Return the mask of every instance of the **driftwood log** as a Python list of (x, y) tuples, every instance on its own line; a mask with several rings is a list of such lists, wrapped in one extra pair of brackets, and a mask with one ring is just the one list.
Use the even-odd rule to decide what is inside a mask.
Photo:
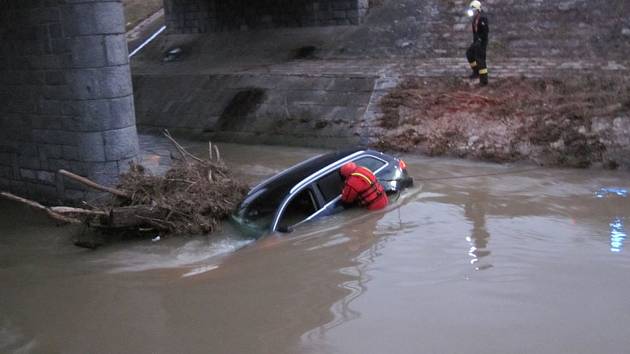
[(85, 202), (86, 208), (63, 206), (47, 207), (35, 201), (6, 192), (0, 192), (0, 196), (45, 212), (51, 218), (60, 223), (83, 224), (102, 230), (135, 230), (140, 233), (151, 229), (162, 234), (192, 234), (212, 232), (218, 225), (219, 221), (228, 216), (247, 191), (247, 186), (235, 179), (221, 158), (217, 146), (209, 143), (207, 160), (191, 154), (165, 130), (164, 135), (174, 146), (181, 158), (176, 160), (170, 170), (163, 176), (154, 176), (146, 172), (141, 165), (131, 165), (129, 171), (121, 176), (119, 185), (115, 187), (104, 186), (89, 179), (61, 169), (58, 173), (92, 189), (110, 194), (112, 198), (102, 206), (91, 206)]
[[(16, 201), (27, 205), (33, 208), (40, 210), (45, 211), (49, 217), (59, 222), (66, 223), (81, 223), (81, 220), (71, 217), (64, 215), (64, 211), (75, 208), (50, 207), (47, 207), (37, 202), (24, 198), (17, 196), (7, 192), (0, 192), (1, 196), (7, 199)], [(83, 209), (80, 210), (84, 211)]]

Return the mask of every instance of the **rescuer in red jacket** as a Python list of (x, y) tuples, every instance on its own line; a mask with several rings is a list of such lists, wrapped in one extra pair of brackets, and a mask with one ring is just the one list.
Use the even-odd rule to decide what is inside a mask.
[(364, 167), (355, 165), (357, 164), (350, 162), (343, 165), (340, 170), (340, 174), (345, 178), (345, 184), (342, 193), (342, 202), (348, 204), (358, 201), (361, 206), (365, 206), (370, 210), (378, 210), (386, 207), (388, 203), (388, 198), (383, 187), (378, 181), (372, 172), (368, 169)]

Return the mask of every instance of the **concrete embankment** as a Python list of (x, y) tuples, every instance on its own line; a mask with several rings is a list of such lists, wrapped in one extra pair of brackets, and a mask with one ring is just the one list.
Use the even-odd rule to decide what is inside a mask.
[(375, 76), (319, 77), (276, 75), (138, 75), (133, 78), (136, 91), (136, 105), (137, 121), (140, 127), (145, 130), (165, 128), (190, 136), (205, 137), (215, 140), (244, 143), (256, 143), (338, 147), (359, 143), (359, 128), (374, 88)]

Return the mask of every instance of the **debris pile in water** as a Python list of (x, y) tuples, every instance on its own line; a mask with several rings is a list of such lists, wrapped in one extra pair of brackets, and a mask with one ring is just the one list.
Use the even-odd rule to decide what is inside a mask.
[(1, 196), (15, 200), (45, 211), (53, 219), (66, 223), (83, 223), (101, 230), (132, 232), (140, 233), (146, 231), (162, 234), (191, 234), (210, 233), (217, 228), (219, 221), (227, 217), (247, 192), (247, 186), (232, 175), (229, 169), (220, 157), (218, 148), (209, 144), (209, 159), (202, 159), (190, 153), (165, 132), (165, 136), (174, 144), (181, 156), (163, 176), (155, 176), (147, 172), (143, 166), (136, 164), (132, 165), (129, 171), (121, 176), (119, 185), (115, 188), (103, 186), (67, 171), (61, 170), (62, 175), (95, 189), (110, 193), (112, 198), (100, 206), (92, 206), (88, 208), (77, 208), (64, 206), (46, 207), (36, 202), (4, 192)]
[(162, 176), (155, 176), (147, 173), (141, 165), (135, 165), (126, 173), (122, 175), (118, 189), (125, 191), (131, 197), (127, 198), (116, 197), (115, 207), (136, 208), (142, 209), (149, 207), (155, 213), (151, 213), (150, 219), (142, 219), (138, 220), (158, 230), (172, 234), (190, 234), (209, 233), (215, 230), (219, 221), (228, 217), (247, 191), (247, 186), (235, 179), (222, 161), (196, 160), (179, 160)]

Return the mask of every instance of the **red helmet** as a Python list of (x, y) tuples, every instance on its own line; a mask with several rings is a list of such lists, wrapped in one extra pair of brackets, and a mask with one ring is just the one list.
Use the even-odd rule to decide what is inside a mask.
[(346, 178), (351, 174), (352, 174), (357, 167), (357, 165), (356, 164), (352, 162), (349, 162), (345, 164), (340, 168), (340, 174), (345, 178)]

